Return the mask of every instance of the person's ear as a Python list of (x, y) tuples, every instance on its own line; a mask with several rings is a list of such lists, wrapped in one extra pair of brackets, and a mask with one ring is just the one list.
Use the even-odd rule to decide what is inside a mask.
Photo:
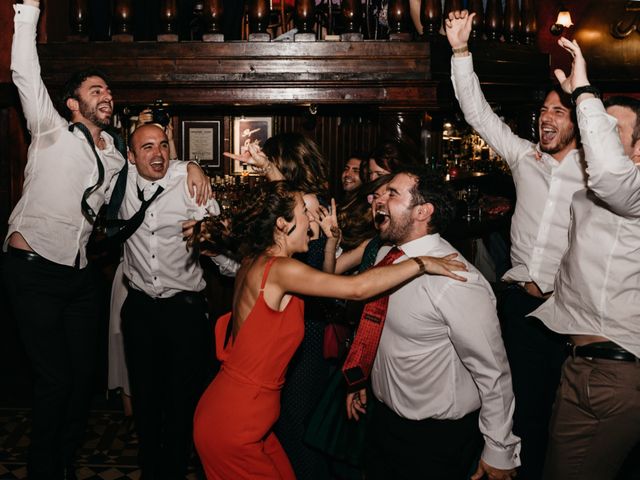
[(67, 99), (65, 103), (67, 108), (73, 113), (79, 111), (79, 102), (76, 98), (71, 97)]
[(426, 203), (417, 206), (416, 211), (416, 216), (419, 221), (428, 221), (433, 214), (435, 210), (434, 206), (430, 203)]
[(135, 160), (135, 156), (130, 148), (127, 151), (127, 157), (129, 162), (133, 165), (135, 165), (136, 164)]
[(632, 147), (631, 156), (632, 161), (636, 164), (640, 164), (640, 139), (638, 139)]
[(283, 218), (285, 217), (278, 217), (276, 221), (276, 226), (277, 230), (285, 234), (288, 229), (287, 226), (287, 221)]

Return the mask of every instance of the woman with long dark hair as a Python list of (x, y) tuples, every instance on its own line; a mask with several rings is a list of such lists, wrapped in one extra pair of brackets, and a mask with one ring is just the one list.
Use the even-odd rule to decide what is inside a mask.
[(446, 275), (464, 281), (452, 270), (464, 270), (465, 266), (451, 255), (443, 258), (417, 257), (392, 265), (377, 268), (357, 276), (340, 276), (324, 273), (292, 258), (295, 253), (304, 252), (308, 247), (308, 229), (314, 218), (305, 208), (301, 193), (284, 182), (269, 182), (254, 190), (247, 197), (239, 215), (232, 219), (228, 243), (237, 245), (244, 258), (236, 279), (232, 311), (218, 320), (216, 327), (216, 351), (222, 363), (221, 370), (200, 400), (195, 417), (194, 438), (208, 479), (295, 478), (292, 468), (272, 429), (280, 410), (280, 391), (288, 363), (302, 339), (304, 331), (303, 302), (299, 295), (318, 296), (361, 300), (378, 295), (424, 272)]

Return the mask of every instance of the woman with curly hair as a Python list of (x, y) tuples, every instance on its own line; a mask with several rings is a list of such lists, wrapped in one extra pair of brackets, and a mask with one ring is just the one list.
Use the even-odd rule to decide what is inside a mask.
[[(295, 253), (306, 252), (309, 240), (308, 229), (315, 219), (305, 208), (301, 193), (284, 182), (269, 182), (250, 192), (239, 215), (231, 221), (230, 243), (235, 243), (245, 257), (236, 277), (232, 311), (219, 319), (216, 325), (216, 350), (222, 365), (220, 372), (201, 398), (195, 416), (194, 439), (208, 479), (252, 479), (256, 478), (291, 479), (295, 476), (285, 453), (272, 431), (280, 410), (280, 392), (289, 361), (302, 339), (304, 331), (303, 302), (299, 295), (360, 299), (373, 297), (425, 272), (445, 275), (464, 281), (452, 270), (465, 270), (464, 265), (451, 255), (443, 258), (417, 257), (392, 265), (380, 267), (357, 276), (336, 276), (314, 269), (292, 258)], [(335, 213), (330, 220), (335, 222)]]

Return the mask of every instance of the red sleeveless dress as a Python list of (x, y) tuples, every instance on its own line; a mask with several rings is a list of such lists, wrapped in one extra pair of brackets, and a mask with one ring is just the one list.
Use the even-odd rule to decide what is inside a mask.
[(215, 327), (217, 356), (222, 362), (221, 370), (202, 396), (196, 409), (194, 421), (194, 435), (195, 445), (209, 480), (216, 479), (236, 480), (245, 479), (296, 479), (289, 460), (272, 430), (280, 411), (280, 393), (288, 364), (302, 340), (304, 333), (304, 302), (294, 295), (282, 312), (270, 308), (264, 300), (263, 291), (274, 257), (268, 261), (264, 271), (259, 295), (253, 308), (245, 320), (236, 338), (225, 346), (225, 339), (231, 316), (231, 312), (219, 318)]

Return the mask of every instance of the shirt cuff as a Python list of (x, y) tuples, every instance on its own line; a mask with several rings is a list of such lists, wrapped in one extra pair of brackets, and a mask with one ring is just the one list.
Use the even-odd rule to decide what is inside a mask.
[(589, 98), (582, 101), (578, 104), (577, 109), (580, 112), (585, 115), (587, 115), (590, 113), (597, 112), (601, 113), (606, 111), (602, 102), (599, 98), (593, 97), (595, 98)]
[(521, 443), (518, 441), (514, 446), (507, 449), (497, 449), (486, 442), (481, 457), (482, 460), (489, 465), (495, 468), (502, 469), (512, 469), (521, 465), (520, 456)]
[(40, 14), (40, 9), (30, 5), (18, 4), (13, 5), (15, 13), (14, 20), (16, 22), (33, 24), (33, 25), (37, 24), (38, 19)]
[(473, 73), (473, 66), (472, 55), (470, 52), (469, 55), (456, 57), (457, 56), (452, 56), (451, 58), (452, 72), (455, 68), (456, 73), (461, 74), (469, 74)]

